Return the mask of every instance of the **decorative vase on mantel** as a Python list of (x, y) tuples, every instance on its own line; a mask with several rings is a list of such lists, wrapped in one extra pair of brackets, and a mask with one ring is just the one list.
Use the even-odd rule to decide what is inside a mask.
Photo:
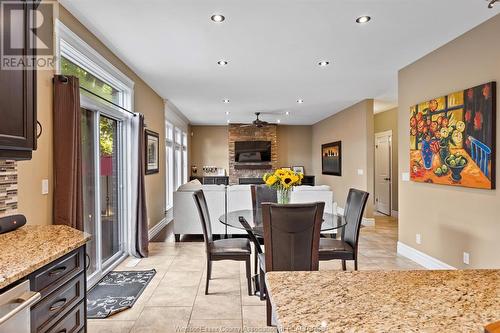
[(266, 173), (263, 178), (264, 181), (267, 186), (277, 191), (277, 199), (279, 204), (288, 204), (290, 201), (290, 194), (294, 186), (300, 185), (303, 178), (303, 173), (297, 173), (291, 170), (287, 169), (278, 169), (272, 173)]

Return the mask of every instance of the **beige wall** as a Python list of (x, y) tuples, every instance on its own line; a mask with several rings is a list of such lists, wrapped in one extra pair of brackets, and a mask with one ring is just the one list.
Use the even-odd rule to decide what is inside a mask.
[(214, 166), (224, 168), (227, 173), (229, 169), (228, 150), (228, 126), (191, 126), (190, 130), (192, 134), (190, 148), (190, 163), (198, 168), (198, 173), (196, 174), (202, 177), (203, 173), (202, 166)]
[[(457, 268), (500, 268), (499, 236), (500, 232), (500, 215), (499, 211), (500, 195), (498, 190), (481, 190), (411, 182), (399, 182), (399, 215), (400, 219), (399, 240), (404, 243)], [(408, 122), (410, 106), (431, 98), (491, 81), (500, 81), (500, 45), (498, 32), (500, 31), (500, 14), (448, 44), (403, 69), (399, 73), (399, 164), (400, 172), (409, 172), (409, 147)], [(470, 252), (470, 266), (462, 264), (463, 251)], [(415, 233), (422, 234), (422, 244), (418, 245), (415, 241)], [(497, 141), (499, 137), (500, 124), (497, 117)], [(497, 113), (500, 108), (497, 101)], [(499, 171), (497, 162), (497, 175)]]
[[(351, 187), (371, 192), (366, 209), (365, 216), (370, 217), (373, 215), (373, 146), (374, 141), (373, 108), (373, 100), (369, 99), (358, 103), (340, 112), (313, 125), (312, 132), (312, 162), (313, 174), (316, 175), (317, 184), (326, 184), (332, 187), (334, 194), (334, 199), (340, 207), (344, 207), (348, 192)], [(342, 140), (342, 176), (322, 175), (321, 156), (321, 144)], [(357, 172), (358, 169), (362, 169), (364, 174), (360, 176)]]
[[(53, 92), (52, 85), (53, 71), (39, 71), (37, 83), (38, 91), (37, 97), (38, 111), (38, 119), (43, 127), (43, 133), (38, 142), (38, 150), (34, 152), (32, 161), (18, 162), (19, 174), (18, 187), (19, 213), (25, 214), (30, 224), (52, 224), (52, 168), (52, 96)], [(148, 128), (159, 133), (160, 138), (164, 137), (164, 104), (162, 98), (157, 94), (127, 66), (106, 47), (63, 7), (59, 6), (59, 19), (69, 28), (121, 71), (135, 82), (134, 101), (135, 111), (145, 114), (145, 118)], [(160, 140), (160, 174), (146, 176), (146, 190), (148, 214), (151, 227), (162, 219), (165, 213), (165, 185), (164, 140)], [(41, 185), (42, 179), (49, 179), (50, 193), (46, 195), (41, 195)]]
[(398, 108), (394, 108), (374, 115), (374, 133), (384, 132), (390, 130), (392, 131), (392, 164), (391, 168), (392, 190), (392, 196), (391, 200), (392, 204), (392, 210), (398, 211), (398, 142)]
[[(228, 126), (191, 126), (191, 134), (190, 157), (191, 165), (196, 165), (198, 169), (198, 175), (202, 175), (201, 166), (208, 165), (222, 167), (229, 171)], [(307, 174), (312, 174), (311, 152), (312, 126), (298, 126), (280, 125), (277, 127), (278, 149), (278, 166), (304, 166)]]
[(306, 175), (314, 175), (312, 167), (312, 154), (311, 150), (312, 144), (312, 126), (278, 126), (277, 137), (278, 135), (278, 165), (281, 167), (304, 166)]

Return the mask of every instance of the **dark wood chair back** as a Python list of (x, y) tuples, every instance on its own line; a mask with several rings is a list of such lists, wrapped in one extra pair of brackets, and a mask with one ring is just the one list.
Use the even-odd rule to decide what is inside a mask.
[(262, 204), (265, 250), (265, 264), (266, 272), (275, 271), (313, 271), (318, 270), (319, 264), (319, 245), (320, 233), (325, 203), (319, 202), (317, 203), (280, 205), (269, 203)]
[(252, 204), (255, 211), (255, 208), (260, 208), (262, 203), (266, 202), (273, 203), (277, 203), (277, 192), (276, 190), (271, 188), (266, 185), (251, 185)]
[(213, 237), (211, 227), (209, 212), (207, 203), (204, 194), (202, 190), (198, 190), (193, 193), (193, 197), (199, 214), (200, 220), (202, 227), (207, 253), (211, 252), (210, 251), (210, 245), (213, 241)]
[(344, 214), (347, 224), (344, 228), (343, 235), (343, 240), (347, 243), (354, 249), (356, 249), (358, 244), (360, 228), (363, 216), (369, 193), (359, 190), (351, 188), (349, 191), (348, 195), (345, 209)]

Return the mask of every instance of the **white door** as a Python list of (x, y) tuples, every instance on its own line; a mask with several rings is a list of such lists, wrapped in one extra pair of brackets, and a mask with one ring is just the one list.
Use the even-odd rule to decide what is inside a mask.
[(375, 206), (377, 211), (386, 215), (391, 215), (391, 143), (392, 133), (388, 132), (375, 134)]

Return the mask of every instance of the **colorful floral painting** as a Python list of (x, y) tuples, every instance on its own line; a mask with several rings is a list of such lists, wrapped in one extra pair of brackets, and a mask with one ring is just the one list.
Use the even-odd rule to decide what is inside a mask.
[(410, 175), (412, 181), (486, 189), (495, 189), (495, 145), (496, 123), (496, 82), (491, 82), (485, 84), (420, 103), (410, 108)]

